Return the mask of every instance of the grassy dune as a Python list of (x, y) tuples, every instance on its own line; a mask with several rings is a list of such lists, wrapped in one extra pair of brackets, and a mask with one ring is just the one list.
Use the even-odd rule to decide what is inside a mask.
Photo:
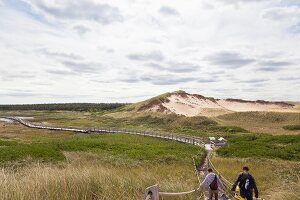
[(248, 130), (255, 133), (270, 133), (275, 135), (284, 134), (300, 134), (299, 130), (292, 131), (284, 129), (283, 127), (289, 125), (299, 125), (300, 121), (300, 113), (288, 113), (268, 112), (242, 112), (238, 113), (235, 113), (223, 115), (216, 118), (216, 121), (224, 125), (231, 126), (238, 126)]
[(268, 200), (300, 200), (300, 162), (286, 161), (281, 160), (259, 159), (245, 159), (214, 157), (212, 161), (217, 169), (229, 180), (233, 182), (244, 165), (249, 165), (250, 171), (254, 176), (256, 180), (260, 193), (262, 197)]

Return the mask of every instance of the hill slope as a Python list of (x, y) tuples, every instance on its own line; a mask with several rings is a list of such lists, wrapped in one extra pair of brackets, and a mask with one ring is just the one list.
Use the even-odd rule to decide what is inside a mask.
[(175, 91), (177, 92), (167, 93), (150, 99), (133, 105), (138, 112), (150, 112), (173, 113), (188, 116), (216, 116), (228, 113), (237, 112), (260, 111), (292, 112), (297, 112), (294, 104), (283, 102), (275, 102), (259, 100), (255, 101), (251, 101), (239, 99), (218, 99), (211, 97), (207, 97), (197, 94), (190, 94), (184, 91)]

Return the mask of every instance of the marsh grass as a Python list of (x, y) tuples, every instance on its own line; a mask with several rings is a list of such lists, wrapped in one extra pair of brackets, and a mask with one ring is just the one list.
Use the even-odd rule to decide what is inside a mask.
[[(7, 168), (0, 170), (0, 199), (11, 200), (20, 199), (24, 200), (31, 199), (75, 200), (88, 199), (126, 199), (131, 200), (138, 199), (142, 199), (145, 188), (154, 184), (159, 183), (161, 191), (184, 191), (192, 189), (197, 186), (197, 179), (194, 173), (191, 163), (181, 163), (148, 165), (148, 164), (136, 166), (131, 168), (121, 163), (117, 166), (111, 165), (107, 162), (103, 162), (102, 158), (96, 154), (81, 152), (76, 153), (73, 152), (65, 154), (67, 158), (67, 162), (60, 165), (32, 163), (25, 167), (15, 169)], [(178, 199), (192, 199), (192, 196), (186, 196)]]
[(0, 138), (0, 148), (1, 146), (0, 157), (0, 161), (12, 161), (21, 160), (30, 157), (33, 159), (44, 161), (60, 161), (65, 159), (62, 151), (88, 151), (101, 154), (106, 153), (117, 156), (135, 160), (156, 162), (157, 161), (169, 163), (175, 161), (182, 160), (182, 158), (192, 158), (193, 156), (197, 156), (201, 157), (203, 150), (196, 146), (184, 144), (172, 141), (168, 141), (152, 138), (133, 135), (117, 134), (111, 135), (72, 135), (68, 137), (58, 138), (43, 138), (37, 137), (28, 141), (6, 140)]

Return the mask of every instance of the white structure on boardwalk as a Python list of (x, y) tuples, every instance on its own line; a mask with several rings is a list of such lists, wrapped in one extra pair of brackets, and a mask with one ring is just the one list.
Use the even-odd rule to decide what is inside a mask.
[(225, 146), (227, 144), (227, 140), (225, 138), (221, 137), (217, 139), (214, 137), (209, 137), (209, 139), (211, 146)]

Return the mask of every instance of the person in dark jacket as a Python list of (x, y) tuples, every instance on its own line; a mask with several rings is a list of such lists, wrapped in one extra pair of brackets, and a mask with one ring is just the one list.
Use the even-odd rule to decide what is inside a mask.
[(233, 185), (231, 190), (234, 191), (236, 190), (237, 185), (239, 186), (240, 190), (240, 195), (247, 200), (253, 200), (253, 191), (254, 189), (255, 197), (258, 198), (258, 191), (254, 177), (249, 173), (249, 167), (245, 166), (243, 168), (243, 172), (239, 174), (238, 178), (237, 179)]

